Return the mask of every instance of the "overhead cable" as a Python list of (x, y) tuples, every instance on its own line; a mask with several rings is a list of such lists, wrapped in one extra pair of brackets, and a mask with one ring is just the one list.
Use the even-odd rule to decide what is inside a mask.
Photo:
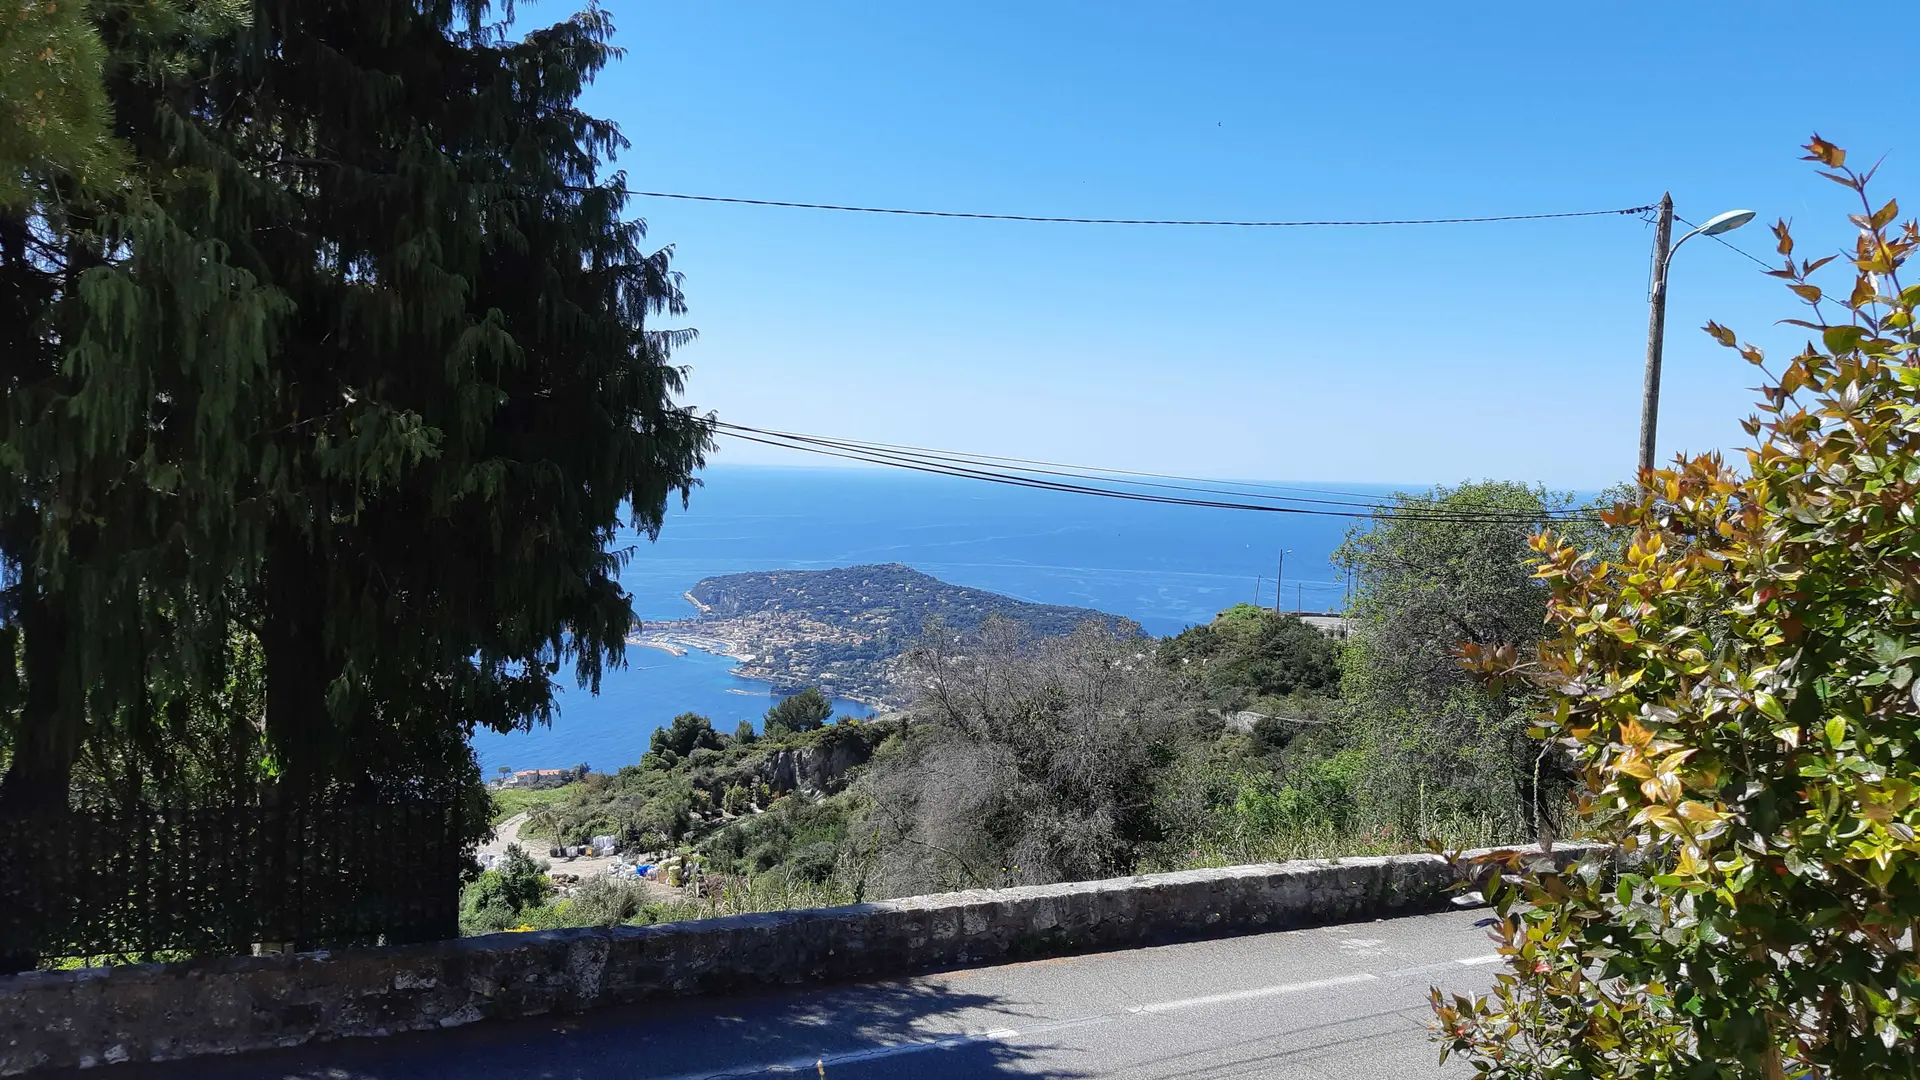
[[(1380, 518), (1463, 523), (1530, 523), (1591, 520), (1591, 516), (1549, 511), (1535, 513), (1483, 511), (1457, 511), (1392, 503), (1333, 503), (1343, 509), (1314, 506), (1279, 505), (1290, 502), (1326, 503), (1330, 501), (1259, 495), (1249, 496), (1275, 501), (1254, 503), (1226, 499), (1123, 490), (1103, 484), (1126, 482), (1093, 474), (1053, 473), (1088, 482), (1074, 483), (1026, 471), (999, 469), (949, 453), (946, 458), (883, 449), (881, 444), (866, 444), (716, 422), (719, 433), (744, 441), (853, 461), (1019, 487), (1158, 504), (1360, 519)], [(1217, 492), (1233, 494), (1231, 489), (1181, 488), (1176, 485), (1151, 485), (1194, 492), (1195, 496)]]
[[(1057, 476), (1074, 480), (1178, 491), (1200, 495), (1221, 495), (1288, 503), (1300, 503), (1361, 509), (1369, 513), (1396, 512), (1411, 516), (1439, 516), (1535, 520), (1541, 516), (1552, 518), (1579, 513), (1574, 511), (1544, 510), (1541, 514), (1492, 511), (1459, 511), (1381, 502), (1383, 496), (1288, 488), (1278, 490), (1304, 490), (1319, 494), (1350, 494), (1364, 502), (1266, 493), (1245, 489), (1256, 485), (1231, 488), (1208, 486), (1219, 482), (1195, 478), (1102, 469), (1049, 462), (933, 450), (925, 448), (780, 432), (720, 422), (722, 428), (781, 440), (924, 464), (979, 469), (1033, 476)], [(1162, 480), (1190, 480), (1192, 485), (1126, 479), (1125, 476), (1152, 476)], [(1021, 461), (1025, 466), (1010, 470), (995, 467), (994, 462)]]
[(806, 202), (622, 189), (628, 196), (726, 204), (919, 217), (1066, 224), (1266, 228), (1359, 227), (1464, 224), (1545, 220), (1641, 214), (1655, 207), (1649, 205), (1616, 209), (1434, 218), (1290, 220), (1115, 218), (1073, 217), (914, 209)]
[[(718, 427), (806, 440), (866, 450), (886, 450), (967, 463), (1007, 463), (1011, 465), (1037, 465), (1038, 469), (1024, 469), (1020, 471), (1131, 483), (1122, 477), (1143, 477), (1154, 480), (1186, 480), (1192, 484), (1215, 484), (1232, 481), (1236, 488), (1189, 488), (1180, 484), (1134, 484), (1151, 488), (1171, 488), (1286, 502), (1301, 502), (1380, 507), (1384, 492), (1344, 492), (1330, 488), (1306, 488), (1292, 484), (1266, 484), (1257, 480), (1219, 480), (1208, 477), (1182, 477), (1176, 473), (1143, 473), (1134, 469), (1109, 469), (1103, 465), (1070, 465), (1061, 461), (1045, 461), (1036, 457), (1008, 457), (996, 454), (961, 454), (955, 450), (930, 450), (924, 446), (907, 446), (898, 442), (877, 442), (759, 429), (722, 422)], [(1311, 496), (1340, 496), (1364, 502), (1271, 496), (1264, 492), (1305, 492)], [(1048, 473), (1048, 469), (1064, 469), (1065, 473)], [(1547, 511), (1556, 515), (1577, 511)]]

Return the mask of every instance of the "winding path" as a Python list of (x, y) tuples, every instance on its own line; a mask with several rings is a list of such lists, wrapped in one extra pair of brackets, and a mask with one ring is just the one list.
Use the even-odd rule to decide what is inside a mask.
[(529, 812), (521, 812), (511, 816), (497, 825), (492, 838), (482, 842), (477, 849), (477, 854), (499, 856), (504, 855), (508, 846), (520, 842), (520, 829), (528, 822)]

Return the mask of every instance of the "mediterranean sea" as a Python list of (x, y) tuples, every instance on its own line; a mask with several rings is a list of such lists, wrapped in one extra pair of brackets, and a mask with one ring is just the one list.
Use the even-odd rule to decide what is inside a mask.
[[(1288, 610), (1339, 610), (1346, 584), (1329, 560), (1354, 521), (1347, 518), (1165, 505), (1042, 491), (894, 470), (787, 468), (716, 465), (707, 469), (687, 508), (674, 503), (657, 542), (623, 528), (614, 545), (628, 558), (620, 576), (642, 621), (687, 618), (696, 613), (682, 595), (703, 577), (736, 572), (900, 562), (946, 581), (1037, 602), (1087, 607), (1131, 618), (1156, 636), (1174, 633), (1238, 602), (1272, 604), (1279, 552), (1287, 548), (1281, 605)], [(487, 777), (501, 768), (561, 768), (583, 763), (605, 772), (639, 761), (653, 731), (681, 712), (700, 712), (728, 733), (743, 719), (758, 720), (773, 702), (767, 685), (730, 676), (733, 660), (697, 651), (678, 658), (655, 648), (628, 646), (625, 667), (605, 673), (598, 697), (578, 688), (563, 667), (557, 714), (551, 725), (505, 735), (478, 732), (471, 741)], [(1326, 488), (1379, 496), (1391, 486), (1301, 483), (1274, 493), (1337, 500)], [(871, 709), (841, 700), (839, 713), (865, 717)]]

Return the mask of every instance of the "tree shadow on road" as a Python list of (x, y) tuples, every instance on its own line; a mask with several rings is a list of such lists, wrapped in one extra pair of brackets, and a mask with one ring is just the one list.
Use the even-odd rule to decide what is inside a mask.
[(1042, 1065), (1035, 1056), (1047, 1049), (1027, 1039), (1013, 1045), (1005, 1032), (1020, 1030), (1027, 1014), (999, 997), (910, 980), (874, 984), (816, 987), (749, 996), (693, 998), (370, 1039), (354, 1039), (236, 1056), (90, 1070), (89, 1080), (441, 1080), (456, 1076), (494, 1080), (689, 1080), (779, 1074), (833, 1080), (863, 1080), (910, 1075), (916, 1080), (1005, 1075), (1069, 1079), (1087, 1074)]

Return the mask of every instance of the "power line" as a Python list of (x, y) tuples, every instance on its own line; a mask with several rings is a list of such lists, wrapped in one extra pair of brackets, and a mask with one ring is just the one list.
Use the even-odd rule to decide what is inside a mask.
[[(872, 448), (940, 455), (979, 462), (993, 462), (1071, 470), (1078, 474), (1107, 477), (1137, 477), (1207, 484), (1219, 483), (1217, 479), (1131, 470), (1077, 465), (1046, 460), (984, 454), (935, 451), (910, 445), (858, 440), (830, 440)], [(1312, 487), (1273, 484), (1251, 481), (1232, 481), (1242, 487), (1270, 491), (1289, 491), (1320, 495), (1341, 496), (1369, 501), (1361, 505), (1378, 505), (1382, 492), (1364, 493)], [(719, 426), (766, 433), (760, 429), (720, 422)]]
[[(1002, 475), (1018, 474), (1065, 477), (1069, 479), (1170, 490), (1203, 495), (1222, 495), (1289, 503), (1301, 503), (1362, 509), (1370, 515), (1384, 510), (1411, 516), (1461, 516), (1510, 518), (1517, 515), (1497, 511), (1454, 511), (1381, 502), (1378, 494), (1345, 493), (1366, 501), (1354, 502), (1344, 500), (1268, 494), (1237, 488), (1208, 486), (1219, 482), (1207, 479), (1069, 465), (1061, 463), (944, 451), (903, 445), (831, 438), (756, 428), (716, 421), (718, 428), (778, 439), (788, 443), (805, 444), (923, 464), (961, 468), (994, 469), (993, 462), (1018, 462), (1028, 467), (1001, 471)], [(1124, 476), (1142, 476), (1165, 480), (1186, 480), (1192, 484), (1173, 484), (1120, 478)], [(1543, 515), (1551, 519), (1580, 512), (1548, 510)], [(1309, 489), (1275, 488), (1279, 490), (1304, 490), (1319, 494), (1343, 494)], [(1518, 515), (1533, 521), (1535, 515)]]
[(954, 467), (915, 464), (909, 461), (853, 452), (836, 451), (825, 447), (767, 439), (734, 431), (725, 431), (730, 437), (769, 446), (797, 450), (846, 460), (877, 464), (919, 472), (973, 479), (1012, 486), (1098, 496), (1150, 503), (1353, 518), (1374, 516), (1370, 514), (1267, 505), (1239, 504), (1213, 500), (1187, 499), (1097, 488)]
[[(946, 462), (923, 455), (890, 451), (869, 445), (755, 428), (715, 421), (716, 429), (729, 437), (763, 445), (932, 474), (959, 477), (1012, 486), (1149, 503), (1344, 518), (1379, 518), (1466, 523), (1531, 523), (1590, 519), (1558, 515), (1555, 511), (1535, 514), (1441, 510), (1388, 504), (1346, 504), (1354, 509), (1329, 509), (1165, 495), (1066, 482), (985, 467), (956, 455)], [(1101, 481), (1108, 478), (1067, 474), (1079, 479)], [(1191, 489), (1200, 494), (1213, 489)]]
[[(736, 425), (721, 424), (726, 428), (758, 434), (776, 436), (789, 441), (878, 454), (928, 463), (986, 467), (989, 463), (999, 461), (1023, 462), (1023, 460), (984, 455), (967, 455), (894, 444), (862, 442), (763, 430)], [(1119, 470), (1109, 471), (1023, 459), (1029, 467), (1012, 471), (1019, 473), (1058, 476), (1086, 480), (1100, 480), (1137, 487), (1159, 488), (1200, 493), (1341, 506), (1375, 507), (1378, 503), (1356, 503), (1338, 500), (1263, 495), (1257, 492), (1231, 488), (1205, 487), (1118, 479)], [(1165, 479), (1195, 479), (1179, 477), (1165, 477)]]
[(1270, 228), (1347, 227), (1461, 224), (1543, 220), (1641, 214), (1654, 208), (1650, 205), (1604, 210), (1413, 219), (1327, 220), (1128, 219), (985, 213), (848, 205), (621, 189), (629, 196), (727, 204), (904, 216), (1041, 223), (1150, 226), (1184, 226)]
[[(1720, 244), (1752, 261), (1768, 271), (1776, 270), (1776, 267), (1753, 255), (1716, 234), (1703, 234)], [(1695, 224), (1675, 213), (1674, 218), (1691, 229), (1698, 228)]]
[[(1537, 513), (1525, 512), (1459, 510), (1381, 502), (1377, 494), (1348, 493), (1369, 501), (1359, 502), (1272, 495), (1229, 488), (1152, 483), (1119, 479), (1114, 474), (1154, 476), (1164, 479), (1188, 479), (1200, 484), (1212, 484), (1218, 481), (1042, 462), (1036, 464), (1056, 465), (1058, 469), (1033, 469), (998, 470), (994, 475), (1050, 475), (1091, 482), (1166, 489), (1197, 494), (1238, 496), (1280, 502), (1292, 502), (1347, 507), (1366, 511), (1365, 517), (1384, 512), (1406, 517), (1432, 517), (1461, 520), (1533, 520), (1590, 516), (1590, 512), (1574, 510), (1547, 510)], [(820, 447), (863, 455), (862, 459), (885, 463), (912, 462), (960, 472), (994, 471), (993, 461), (1033, 461), (856, 440), (831, 438), (749, 427), (716, 420), (716, 426), (776, 440), (786, 448), (810, 451)], [(1328, 494), (1314, 489), (1293, 489)]]

